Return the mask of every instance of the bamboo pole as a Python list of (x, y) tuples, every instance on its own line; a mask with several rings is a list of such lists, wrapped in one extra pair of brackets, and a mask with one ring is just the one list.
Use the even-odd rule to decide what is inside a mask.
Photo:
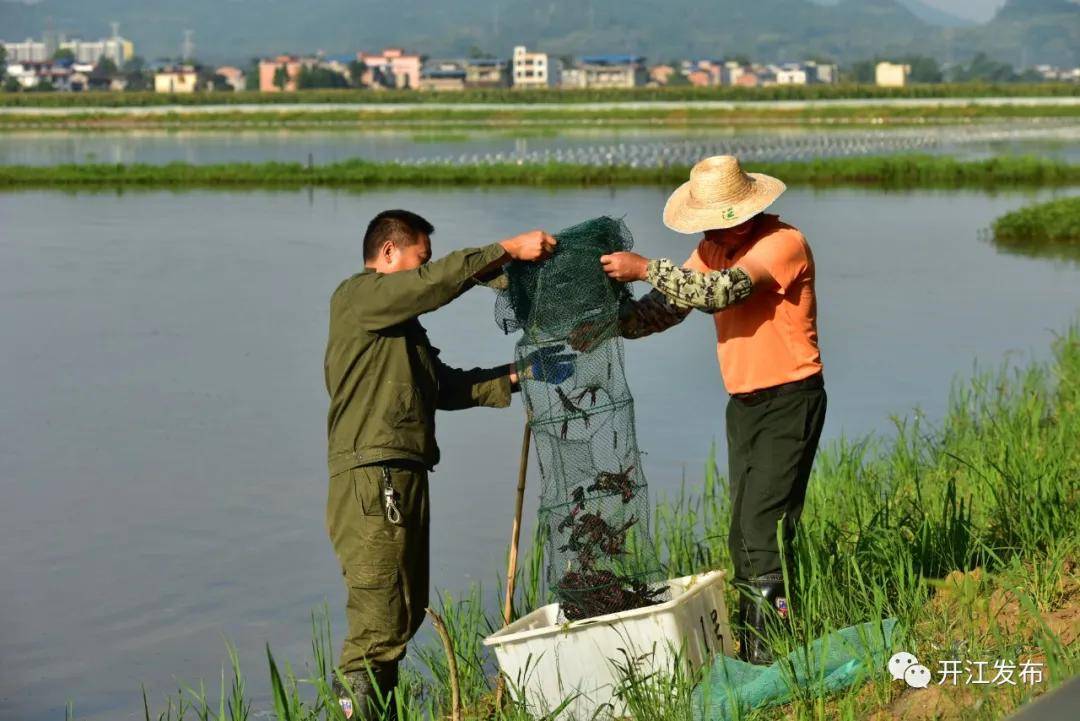
[[(518, 482), (516, 491), (515, 510), (511, 536), (503, 611), (504, 624), (508, 625), (512, 620), (514, 594), (515, 590), (524, 495), (526, 484), (528, 460), (530, 450), (531, 430), (528, 421), (526, 421), (523, 435), (519, 465)], [(503, 698), (505, 691), (505, 678), (500, 674), (497, 683), (495, 702), (496, 712), (502, 708)]]

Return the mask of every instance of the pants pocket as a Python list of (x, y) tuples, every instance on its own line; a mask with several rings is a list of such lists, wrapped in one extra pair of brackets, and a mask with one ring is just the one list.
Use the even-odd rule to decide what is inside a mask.
[(396, 563), (381, 562), (351, 564), (343, 570), (348, 593), (346, 611), (348, 630), (342, 656), (342, 668), (349, 671), (362, 667), (364, 662), (386, 662), (398, 660), (404, 653), (409, 636), (409, 626), (404, 599), (402, 580)]
[(362, 514), (366, 516), (385, 516), (385, 510), (383, 494), (383, 478), (381, 466), (364, 466), (356, 468), (351, 471), (351, 477), (353, 494)]

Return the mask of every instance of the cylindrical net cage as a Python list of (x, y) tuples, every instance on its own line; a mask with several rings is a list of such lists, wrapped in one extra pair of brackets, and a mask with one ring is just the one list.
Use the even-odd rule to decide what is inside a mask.
[[(642, 607), (664, 599), (666, 587), (653, 588), (662, 576), (649, 529), (650, 511), (646, 482), (635, 435), (633, 401), (625, 376), (622, 339), (616, 334), (619, 304), (629, 293), (623, 284), (608, 279), (598, 262), (601, 255), (631, 248), (632, 238), (623, 222), (603, 216), (559, 232), (553, 256), (540, 264), (512, 263), (507, 272), (509, 283), (497, 303), (497, 320), (504, 331), (524, 330), (515, 351), (541, 475), (540, 527), (544, 539), (548, 584), (568, 621)], [(558, 384), (531, 377), (527, 370), (544, 351), (572, 355), (573, 372)]]

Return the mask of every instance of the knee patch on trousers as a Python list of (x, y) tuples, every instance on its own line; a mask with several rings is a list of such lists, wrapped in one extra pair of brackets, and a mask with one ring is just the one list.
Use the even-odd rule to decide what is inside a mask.
[(344, 575), (348, 592), (347, 609), (349, 635), (346, 640), (343, 667), (348, 671), (353, 663), (396, 661), (404, 652), (405, 645), (411, 635), (408, 619), (408, 611), (405, 601), (398, 566), (392, 563), (365, 563), (351, 565), (345, 568)]

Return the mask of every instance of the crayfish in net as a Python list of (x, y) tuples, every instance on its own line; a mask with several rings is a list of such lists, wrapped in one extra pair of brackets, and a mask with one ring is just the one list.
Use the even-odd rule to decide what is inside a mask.
[(637, 517), (632, 517), (621, 526), (614, 528), (596, 513), (587, 513), (577, 518), (577, 507), (559, 524), (559, 531), (570, 528), (570, 534), (565, 545), (559, 548), (560, 553), (568, 551), (580, 554), (587, 551), (591, 556), (596, 548), (608, 556), (615, 556), (624, 554), (626, 535), (630, 528), (637, 523)]
[(631, 478), (631, 474), (636, 466), (632, 465), (630, 467), (617, 473), (606, 471), (602, 471), (598, 473), (593, 484), (584, 489), (589, 492), (597, 491), (620, 494), (624, 504), (629, 503), (634, 497), (636, 493), (636, 487), (634, 482)]
[(585, 397), (589, 395), (590, 401), (590, 406), (595, 406), (597, 402), (597, 395), (604, 388), (600, 385), (596, 384), (585, 386), (573, 399), (577, 403), (582, 403)]
[(585, 427), (589, 428), (589, 415), (584, 409), (575, 404), (560, 387), (556, 387), (555, 391), (566, 414), (563, 419), (561, 429), (561, 437), (564, 441), (567, 436), (570, 421), (577, 417), (583, 420)]
[(621, 612), (654, 604), (665, 591), (663, 587), (652, 589), (639, 580), (623, 577), (607, 570), (583, 570), (579, 571), (568, 571), (559, 581), (556, 590), (561, 601), (560, 608), (567, 619), (572, 621), (604, 614)]

